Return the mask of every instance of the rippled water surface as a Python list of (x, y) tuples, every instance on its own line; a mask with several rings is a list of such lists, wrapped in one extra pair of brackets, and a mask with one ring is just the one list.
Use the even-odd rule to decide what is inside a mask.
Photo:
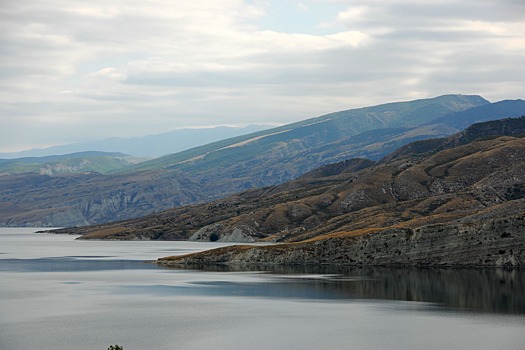
[(525, 275), (522, 271), (349, 268), (340, 269), (323, 267), (235, 270), (222, 268), (208, 269), (162, 269), (146, 262), (162, 256), (182, 254), (218, 246), (211, 243), (171, 242), (126, 242), (74, 241), (75, 237), (32, 233), (32, 229), (0, 229), (0, 349), (107, 349), (110, 344), (120, 344), (126, 349), (444, 349), (525, 349)]

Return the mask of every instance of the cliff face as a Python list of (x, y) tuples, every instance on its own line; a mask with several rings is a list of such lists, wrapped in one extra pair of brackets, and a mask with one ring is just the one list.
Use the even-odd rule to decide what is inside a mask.
[[(242, 265), (256, 264), (313, 265), (325, 264), (381, 266), (385, 265), (406, 266), (426, 266), (497, 267), (512, 268), (525, 266), (525, 221), (523, 215), (500, 219), (496, 219), (477, 224), (463, 223), (445, 225), (441, 224), (424, 226), (416, 229), (406, 228), (390, 228), (382, 230), (369, 230), (346, 235), (342, 234), (315, 240), (292, 244), (281, 244), (274, 246), (234, 246), (185, 256), (161, 258), (156, 262), (163, 266), (182, 265), (202, 265), (219, 264)], [(525, 208), (521, 200), (522, 210)]]

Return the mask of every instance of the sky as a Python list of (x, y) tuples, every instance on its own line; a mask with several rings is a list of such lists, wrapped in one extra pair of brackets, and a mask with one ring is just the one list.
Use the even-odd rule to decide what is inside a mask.
[(432, 97), (451, 93), (478, 94), (491, 101), (525, 98), (525, 1), (521, 0), (323, 0), (194, 0), (190, 1), (174, 0), (2, 0), (0, 8), (0, 153), (115, 137), (143, 136), (182, 128), (227, 125), (269, 124), (280, 125), (341, 110), (390, 102)]

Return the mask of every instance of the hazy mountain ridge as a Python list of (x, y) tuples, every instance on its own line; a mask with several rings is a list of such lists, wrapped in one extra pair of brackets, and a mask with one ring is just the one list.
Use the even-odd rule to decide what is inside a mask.
[(223, 126), (210, 128), (186, 129), (176, 130), (154, 135), (150, 135), (142, 137), (124, 138), (111, 138), (90, 142), (79, 143), (56, 146), (40, 149), (35, 149), (18, 152), (4, 153), (0, 153), (0, 158), (12, 159), (26, 157), (43, 157), (55, 155), (63, 155), (88, 151), (111, 152), (118, 152), (140, 157), (158, 157), (203, 145), (220, 140), (251, 133), (269, 128), (271, 126), (261, 125), (251, 125), (244, 127), (231, 127)]
[(415, 140), (448, 135), (458, 131), (443, 125), (425, 126), (412, 128), (411, 125), (426, 122), (450, 113), (490, 103), (479, 96), (445, 95), (436, 98), (394, 103), (339, 112), (244, 136), (211, 144), (146, 162), (121, 170), (126, 171), (164, 168), (181, 170), (214, 193), (220, 196), (248, 189), (275, 185), (295, 178), (322, 165), (336, 162), (355, 157), (378, 159), (402, 145)]
[[(73, 176), (62, 183), (59, 191), (63, 197), (55, 197), (56, 183), (52, 181), (42, 181), (41, 187), (31, 189), (32, 196), (26, 196), (29, 187), (20, 185), (20, 181), (1, 179), (3, 183), (18, 183), (19, 188), (6, 188), (0, 183), (0, 194), (3, 206), (10, 206), (13, 210), (0, 212), (0, 225), (34, 225), (65, 226), (90, 224), (142, 216), (170, 208), (175, 205), (210, 201), (243, 190), (279, 184), (294, 178), (323, 165), (357, 157), (379, 159), (400, 146), (412, 141), (452, 134), (456, 129), (441, 124), (410, 127), (404, 125), (415, 124), (414, 120), (402, 121), (406, 116), (417, 119), (421, 123), (426, 123), (458, 109), (462, 110), (474, 106), (492, 106), (487, 101), (478, 96), (447, 95), (436, 98), (389, 104), (340, 112), (269, 130), (225, 140), (126, 168), (118, 173), (107, 177), (93, 176), (87, 183), (80, 177)], [(110, 203), (119, 199), (112, 193), (121, 191), (123, 198), (149, 198), (150, 202), (139, 204), (135, 201), (122, 200), (119, 205), (104, 204), (104, 211), (83, 210), (88, 203), (105, 202), (104, 195), (113, 198)], [(184, 187), (170, 186), (169, 180), (160, 180), (156, 174), (183, 179)], [(18, 191), (25, 200), (22, 206), (15, 197), (4, 195), (11, 190)], [(393, 125), (389, 128), (369, 130), (354, 134), (358, 130), (364, 130), (372, 125), (377, 126)], [(149, 192), (160, 194), (162, 200), (153, 200)], [(101, 188), (110, 188), (114, 191), (106, 194)], [(502, 114), (494, 113), (493, 119), (501, 118)], [(78, 188), (86, 189), (84, 193), (79, 193)], [(514, 115), (521, 110), (513, 110)]]
[(495, 102), (488, 105), (483, 105), (478, 107), (474, 107), (465, 111), (449, 114), (433, 120), (428, 124), (444, 124), (457, 129), (461, 130), (466, 128), (472, 124), (493, 120), (495, 115), (509, 117), (518, 117), (524, 114), (522, 112), (525, 108), (525, 100), (504, 100), (502, 101)]
[(484, 137), (494, 137), (495, 135), (518, 136), (523, 136), (524, 132), (522, 126), (524, 117), (518, 118), (508, 118), (480, 123), (476, 123), (464, 130), (447, 138), (423, 140), (411, 143), (401, 147), (384, 158), (381, 162), (386, 162), (394, 160), (394, 159), (412, 154), (422, 156), (436, 153), (440, 151), (464, 145)]
[[(310, 150), (339, 140), (348, 137), (372, 130), (392, 128), (411, 128), (425, 123), (453, 112), (463, 111), (473, 107), (481, 106), (490, 103), (479, 96), (455, 95), (445, 95), (434, 98), (403, 102), (398, 102), (337, 112), (314, 118), (251, 134), (217, 142), (193, 149), (146, 162), (129, 169), (134, 170), (153, 169), (167, 167), (188, 170), (195, 172), (206, 166), (206, 157), (216, 162), (218, 158), (225, 162), (231, 152), (241, 147), (230, 147), (236, 144), (245, 143), (241, 150), (246, 154), (246, 158), (264, 157), (260, 154), (278, 152), (284, 148), (281, 143), (285, 142), (290, 149), (289, 153), (300, 152), (306, 144)], [(237, 163), (234, 159), (230, 163)]]

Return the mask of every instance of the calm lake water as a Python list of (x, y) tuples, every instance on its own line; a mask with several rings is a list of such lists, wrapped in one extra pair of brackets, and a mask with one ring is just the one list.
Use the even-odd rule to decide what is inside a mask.
[(179, 254), (211, 248), (219, 244), (180, 242), (121, 242), (75, 241), (73, 236), (33, 234), (34, 229), (0, 229), (0, 350), (54, 349), (107, 349), (109, 345), (118, 344), (126, 349), (372, 349), (525, 349), (525, 275), (523, 271), (481, 270), (438, 270), (355, 268), (340, 269), (318, 268), (290, 269), (282, 268), (239, 271), (218, 268), (214, 270), (165, 269), (144, 262), (163, 256)]

